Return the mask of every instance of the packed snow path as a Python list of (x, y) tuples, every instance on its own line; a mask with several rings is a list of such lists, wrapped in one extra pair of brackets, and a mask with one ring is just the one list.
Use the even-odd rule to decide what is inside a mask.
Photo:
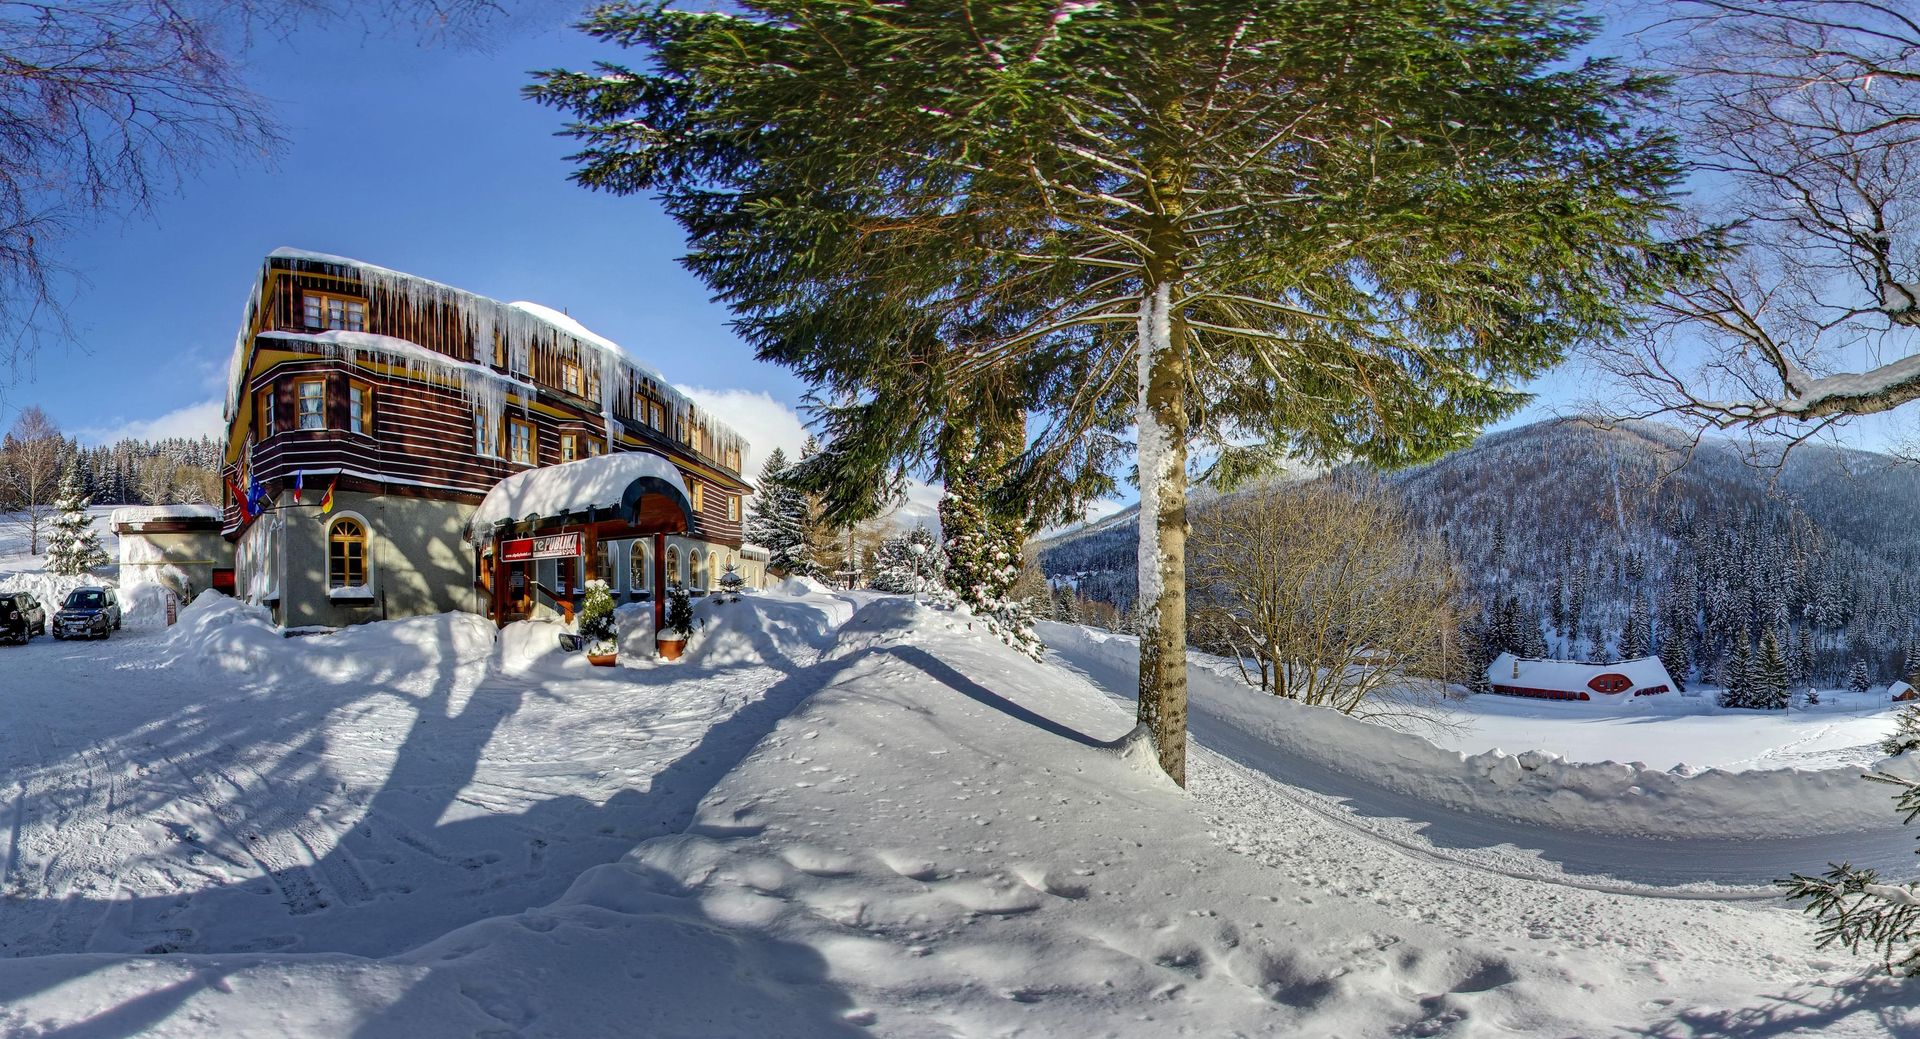
[[(1879, 868), (1897, 878), (1919, 873), (1915, 828), (1903, 826), (1887, 800), (1884, 827), (1843, 833), (1755, 838), (1662, 836), (1641, 838), (1532, 825), (1460, 810), (1371, 782), (1360, 770), (1394, 765), (1357, 759), (1354, 772), (1339, 770), (1290, 751), (1251, 732), (1227, 709), (1238, 698), (1263, 695), (1197, 666), (1190, 668), (1189, 730), (1195, 743), (1273, 780), (1284, 795), (1310, 811), (1416, 853), (1502, 873), (1598, 890), (1726, 898), (1777, 898), (1773, 881), (1795, 872), (1814, 872), (1837, 860)], [(1049, 656), (1115, 697), (1131, 703), (1137, 688), (1137, 671), (1109, 645), (1093, 652), (1086, 640), (1072, 637), (1051, 637)], [(1876, 803), (1885, 799), (1880, 789), (1861, 781), (1860, 799)], [(1047, 626), (1055, 636), (1067, 634), (1061, 626)]]
[(777, 668), (760, 662), (718, 667), (694, 690), (672, 668), (596, 670), (490, 660), (491, 626), (477, 618), (447, 615), (263, 648), (276, 659), (294, 656), (303, 666), (237, 674), (171, 658), (165, 634), (128, 632), (107, 642), (34, 642), (0, 650), (0, 954), (315, 951), (391, 955), (467, 923), (551, 902), (586, 868), (615, 860), (643, 840), (685, 828), (697, 800), (811, 689), (803, 668), (840, 619), (828, 606), (787, 603), (799, 638)]

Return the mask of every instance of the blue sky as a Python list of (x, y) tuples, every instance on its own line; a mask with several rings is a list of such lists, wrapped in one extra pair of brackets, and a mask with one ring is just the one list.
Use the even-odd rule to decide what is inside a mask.
[[(796, 446), (801, 434), (792, 410), (803, 389), (785, 370), (757, 363), (726, 326), (727, 315), (676, 262), (684, 239), (650, 199), (591, 193), (567, 182), (569, 141), (554, 136), (562, 118), (519, 97), (531, 69), (625, 59), (620, 50), (590, 41), (556, 13), (522, 19), (483, 50), (419, 45), (404, 30), (373, 37), (359, 30), (308, 31), (257, 45), (248, 58), (258, 89), (272, 99), (290, 142), (281, 154), (237, 156), (202, 171), (152, 212), (100, 224), (61, 245), (62, 255), (88, 279), (72, 302), (81, 342), (47, 352), (6, 391), (0, 422), (25, 403), (39, 403), (63, 428), (85, 440), (214, 431), (238, 312), (264, 254), (281, 244), (348, 255), (506, 299), (529, 299), (560, 308), (688, 387), (720, 391), (729, 416), (757, 447)], [(1504, 426), (1546, 417), (1584, 394), (1591, 381), (1565, 369), (1533, 386), (1543, 399)]]
[(676, 262), (684, 239), (650, 200), (591, 193), (566, 181), (568, 141), (552, 136), (563, 120), (518, 96), (531, 68), (584, 65), (618, 51), (595, 44), (557, 17), (518, 24), (485, 52), (419, 45), (360, 33), (310, 31), (257, 47), (248, 57), (257, 87), (273, 100), (291, 144), (276, 157), (239, 156), (203, 171), (152, 213), (101, 224), (59, 245), (63, 257), (86, 276), (71, 308), (81, 334), (74, 348), (48, 350), (6, 391), (6, 411), (37, 402), (67, 431), (93, 441), (130, 433), (212, 431), (239, 311), (264, 255), (281, 244), (344, 254), (509, 300), (530, 299), (562, 309), (684, 384), (741, 391), (792, 404), (801, 388), (784, 370), (759, 364), (726, 327), (726, 312)]

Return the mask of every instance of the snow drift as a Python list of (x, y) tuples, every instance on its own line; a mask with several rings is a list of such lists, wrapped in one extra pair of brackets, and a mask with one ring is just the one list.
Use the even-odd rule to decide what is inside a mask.
[(272, 621), (268, 610), (208, 589), (179, 614), (177, 625), (168, 630), (157, 654), (162, 664), (277, 678), (318, 679), (335, 683), (384, 681), (403, 671), (431, 674), (484, 670), (491, 656), (496, 634), (490, 621), (474, 614), (450, 613), (356, 625), (337, 632), (289, 638)]
[[(1739, 771), (1677, 769), (1662, 772), (1637, 763), (1577, 762), (1537, 750), (1511, 754), (1498, 750), (1469, 755), (1441, 747), (1419, 736), (1259, 692), (1196, 661), (1189, 666), (1190, 696), (1205, 699), (1205, 708), (1270, 744), (1315, 763), (1439, 805), (1503, 819), (1565, 829), (1622, 835), (1748, 838), (1839, 833), (1884, 827), (1892, 820), (1890, 803), (1862, 782), (1859, 767)], [(1097, 659), (1112, 668), (1137, 669), (1137, 639), (1071, 625), (1043, 623), (1043, 639), (1061, 656)], [(1920, 762), (1904, 757), (1879, 761), (1874, 769), (1920, 779)]]

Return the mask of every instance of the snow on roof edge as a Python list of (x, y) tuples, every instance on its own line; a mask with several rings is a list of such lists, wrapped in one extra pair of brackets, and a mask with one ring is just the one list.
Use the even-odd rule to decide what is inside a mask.
[(623, 451), (520, 471), (504, 479), (489, 491), (468, 521), (470, 532), (481, 533), (503, 522), (517, 522), (530, 516), (553, 517), (621, 505), (625, 492), (636, 480), (648, 477), (658, 478), (673, 488), (690, 507), (691, 497), (676, 467), (665, 457), (648, 451)]

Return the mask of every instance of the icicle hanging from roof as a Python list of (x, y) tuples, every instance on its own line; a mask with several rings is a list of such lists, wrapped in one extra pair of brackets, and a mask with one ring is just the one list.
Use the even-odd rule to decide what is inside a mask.
[[(735, 431), (713, 416), (704, 414), (657, 370), (636, 361), (614, 343), (594, 333), (565, 314), (531, 302), (506, 303), (428, 279), (335, 255), (282, 248), (269, 257), (339, 267), (357, 277), (371, 299), (376, 295), (426, 316), (439, 308), (456, 315), (469, 339), (470, 361), (438, 353), (407, 341), (364, 333), (340, 333), (327, 348), (334, 351), (369, 352), (400, 359), (411, 377), (440, 376), (454, 383), (473, 406), (477, 417), (497, 424), (510, 394), (526, 413), (533, 395), (530, 366), (536, 341), (579, 367), (583, 380), (598, 372), (598, 393), (610, 451), (618, 439), (617, 405), (630, 401), (643, 389), (666, 402), (673, 431), (698, 429), (703, 452), (720, 461), (735, 449), (744, 453), (745, 442)], [(248, 333), (262, 282), (256, 281), (236, 344), (228, 415), (237, 410)], [(490, 366), (496, 361), (496, 343), (504, 343), (505, 376)], [(340, 335), (361, 337), (349, 343)]]

